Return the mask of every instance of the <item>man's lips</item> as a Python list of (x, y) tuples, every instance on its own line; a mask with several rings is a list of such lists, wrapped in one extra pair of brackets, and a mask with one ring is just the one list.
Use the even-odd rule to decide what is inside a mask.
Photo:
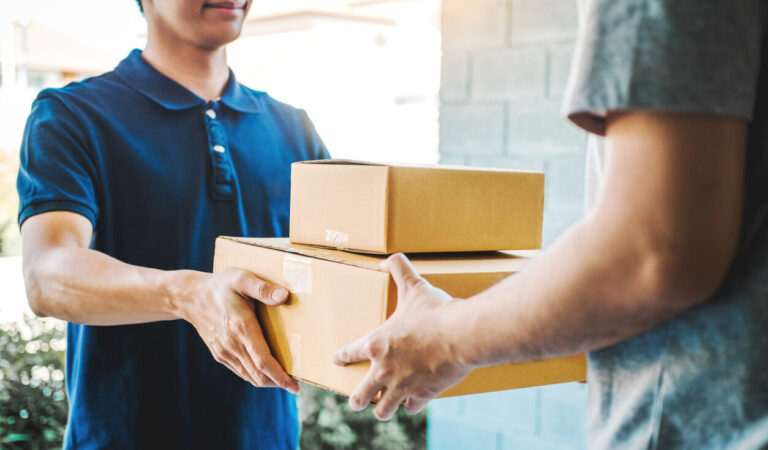
[(244, 9), (246, 2), (224, 1), (222, 2), (208, 2), (204, 4), (204, 8), (214, 8), (231, 10), (240, 9)]

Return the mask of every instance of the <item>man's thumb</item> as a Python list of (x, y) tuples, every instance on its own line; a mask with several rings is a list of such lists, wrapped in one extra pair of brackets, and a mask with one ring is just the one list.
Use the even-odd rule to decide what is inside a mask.
[(240, 278), (240, 284), (239, 289), (241, 293), (249, 297), (257, 300), (268, 305), (277, 305), (283, 303), (288, 299), (289, 295), (288, 291), (283, 288), (275, 286), (261, 279), (250, 273), (245, 276)]
[(402, 290), (422, 280), (421, 276), (418, 274), (409, 261), (406, 256), (401, 253), (398, 253), (391, 256), (381, 263), (381, 268), (390, 273), (399, 289)]

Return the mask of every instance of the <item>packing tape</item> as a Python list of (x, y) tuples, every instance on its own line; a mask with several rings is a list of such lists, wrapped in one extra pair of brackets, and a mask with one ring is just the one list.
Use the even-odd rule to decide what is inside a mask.
[(312, 294), (312, 282), (311, 259), (288, 254), (283, 257), (283, 279), (288, 290), (295, 294)]
[(291, 356), (292, 362), (292, 372), (294, 376), (299, 376), (301, 364), (301, 355), (302, 335), (295, 333), (287, 333), (287, 338)]
[(349, 237), (348, 233), (327, 229), (326, 228), (325, 241), (329, 246), (334, 247), (340, 250), (344, 250), (348, 249)]

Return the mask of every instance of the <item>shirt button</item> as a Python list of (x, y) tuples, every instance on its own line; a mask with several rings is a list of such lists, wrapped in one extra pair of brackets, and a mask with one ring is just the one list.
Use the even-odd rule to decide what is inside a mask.
[(216, 112), (212, 109), (208, 109), (206, 112), (206, 114), (209, 118), (214, 119), (216, 118)]
[(224, 153), (226, 150), (224, 146), (220, 145), (214, 145), (213, 148), (213, 150), (220, 153)]

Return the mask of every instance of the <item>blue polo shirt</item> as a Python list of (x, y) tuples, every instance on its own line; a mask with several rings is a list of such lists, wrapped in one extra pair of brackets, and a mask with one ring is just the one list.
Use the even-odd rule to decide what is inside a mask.
[[(33, 104), (23, 138), (17, 186), (20, 198), (19, 224), (37, 213), (65, 210), (81, 214), (93, 222), (92, 248), (130, 264), (167, 270), (182, 269), (212, 271), (215, 238), (220, 235), (251, 236), (284, 236), (288, 233), (290, 166), (293, 161), (325, 158), (329, 155), (305, 112), (276, 101), (264, 93), (245, 88), (231, 76), (220, 100), (208, 103), (148, 65), (136, 49), (111, 72), (61, 88), (43, 90)], [(122, 326), (86, 326), (69, 323), (67, 338), (67, 382), (70, 410), (64, 448), (215, 448), (284, 449), (297, 447), (299, 428), (294, 395), (278, 388), (255, 388), (216, 362), (194, 328), (183, 320)]]

